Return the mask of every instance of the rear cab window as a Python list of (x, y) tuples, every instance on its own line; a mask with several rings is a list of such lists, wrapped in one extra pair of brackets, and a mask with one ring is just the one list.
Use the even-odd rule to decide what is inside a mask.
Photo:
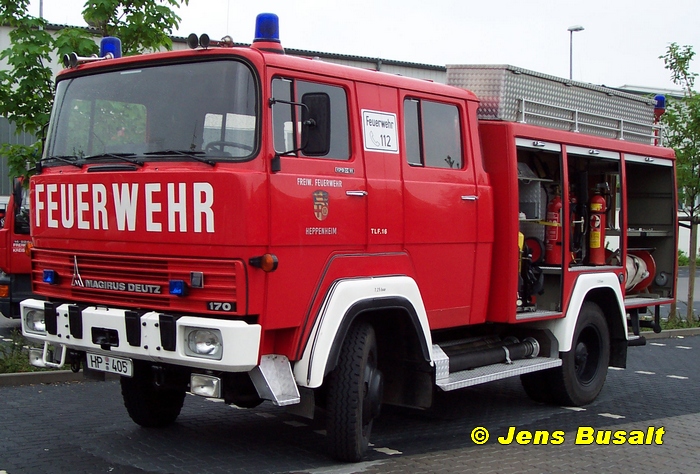
[(434, 168), (463, 169), (464, 163), (459, 108), (455, 105), (409, 97), (404, 100), (404, 131), (406, 147), (406, 156), (410, 165)]

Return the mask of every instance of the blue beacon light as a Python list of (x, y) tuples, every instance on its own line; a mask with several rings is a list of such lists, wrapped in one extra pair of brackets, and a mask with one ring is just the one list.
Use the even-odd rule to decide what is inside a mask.
[(666, 99), (664, 95), (660, 94), (655, 96), (655, 97), (656, 108), (663, 109), (667, 108), (666, 107)]
[(255, 34), (252, 47), (264, 51), (280, 53), (284, 54), (284, 50), (281, 45), (279, 31), (279, 19), (277, 15), (272, 13), (260, 13), (256, 18)]
[(263, 41), (280, 42), (279, 33), (279, 19), (277, 15), (272, 13), (260, 13), (256, 18), (255, 36), (254, 41), (255, 42)]
[(103, 58), (109, 54), (111, 54), (112, 58), (118, 58), (122, 57), (121, 42), (119, 38), (115, 37), (103, 37), (100, 43), (100, 57)]
[(658, 123), (661, 117), (665, 113), (666, 107), (666, 99), (664, 95), (660, 94), (655, 96), (654, 101), (655, 99), (655, 109), (654, 107), (655, 122)]

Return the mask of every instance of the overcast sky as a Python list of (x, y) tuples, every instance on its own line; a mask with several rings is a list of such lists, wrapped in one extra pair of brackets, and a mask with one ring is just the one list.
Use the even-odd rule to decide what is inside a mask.
[[(186, 37), (190, 33), (206, 33), (215, 40), (229, 33), (236, 42), (249, 43), (253, 40), (255, 15), (264, 11), (279, 14), (282, 45), (288, 48), (371, 57), (429, 64), (509, 64), (561, 77), (569, 76), (569, 26), (580, 25), (586, 29), (573, 34), (573, 78), (580, 81), (616, 87), (627, 85), (675, 89), (661, 59), (669, 44), (691, 45), (697, 54), (692, 70), (700, 73), (700, 0), (578, 0), (374, 0), (337, 2), (330, 0), (190, 0), (189, 5), (178, 10), (182, 26), (173, 34)], [(43, 16), (51, 23), (86, 26), (81, 16), (84, 0), (43, 0)], [(30, 13), (38, 16), (40, 0), (32, 0)]]

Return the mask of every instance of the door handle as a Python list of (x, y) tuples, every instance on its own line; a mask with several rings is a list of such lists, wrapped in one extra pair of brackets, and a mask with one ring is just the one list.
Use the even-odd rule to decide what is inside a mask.
[(478, 196), (474, 195), (465, 195), (461, 196), (461, 199), (465, 201), (476, 201), (478, 200)]
[(367, 191), (361, 190), (350, 190), (346, 191), (346, 193), (347, 196), (354, 196), (363, 197), (367, 195), (368, 194)]

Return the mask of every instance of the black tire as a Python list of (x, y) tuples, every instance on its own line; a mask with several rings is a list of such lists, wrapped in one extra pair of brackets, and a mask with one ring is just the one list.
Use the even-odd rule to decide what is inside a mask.
[(553, 397), (551, 385), (551, 370), (546, 370), (532, 373), (524, 374), (520, 376), (521, 383), (525, 391), (529, 398), (536, 402), (551, 404), (553, 401)]
[(582, 306), (574, 333), (571, 351), (562, 354), (562, 367), (520, 376), (521, 382), (528, 396), (535, 401), (566, 406), (582, 406), (594, 401), (602, 389), (607, 375), (610, 353), (610, 343), (609, 330), (603, 312), (597, 304), (587, 301)]
[(174, 388), (157, 388), (153, 382), (153, 376), (147, 365), (135, 364), (134, 369), (134, 376), (130, 378), (122, 376), (120, 380), (121, 384), (121, 390), (124, 404), (131, 419), (140, 426), (148, 428), (159, 428), (172, 424), (178, 417), (184, 402), (186, 392), (185, 388), (180, 389)]
[(383, 386), (383, 378), (377, 364), (377, 342), (373, 327), (366, 323), (359, 323), (352, 326), (341, 348), (337, 367), (329, 374), (327, 408), (327, 430), (331, 453), (336, 459), (347, 462), (356, 462), (361, 460), (367, 449), (374, 419), (379, 415)]

